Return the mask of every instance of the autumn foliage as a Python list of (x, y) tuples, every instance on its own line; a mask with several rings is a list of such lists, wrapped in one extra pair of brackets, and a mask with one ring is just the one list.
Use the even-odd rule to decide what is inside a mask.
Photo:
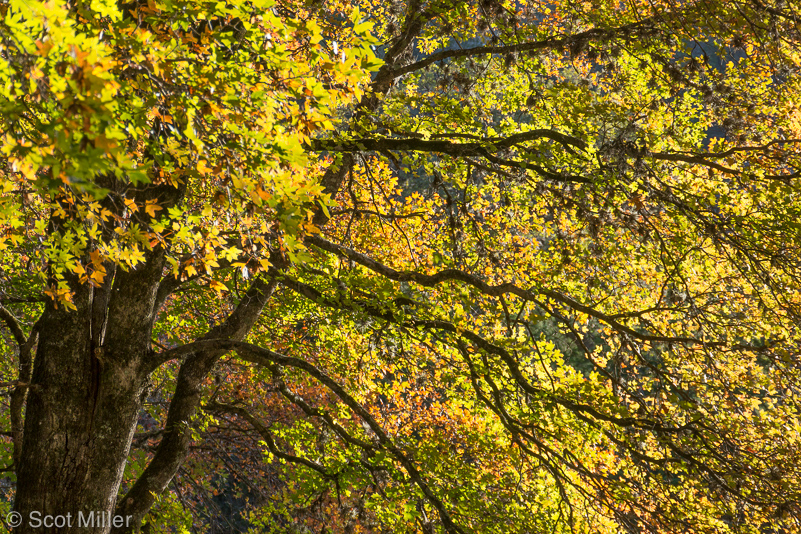
[[(520, 532), (787, 533), (801, 530), (801, 331), (800, 171), (801, 163), (801, 6), (782, 0), (619, 2), (404, 1), (368, 2), (252, 0), (244, 1), (0, 2), (0, 316), (3, 320), (3, 463), (9, 466), (2, 506), (25, 513), (40, 505), (58, 513), (99, 508), (134, 517), (147, 532), (224, 531), (367, 533), (497, 533)], [(80, 482), (56, 460), (65, 457), (89, 473)]]

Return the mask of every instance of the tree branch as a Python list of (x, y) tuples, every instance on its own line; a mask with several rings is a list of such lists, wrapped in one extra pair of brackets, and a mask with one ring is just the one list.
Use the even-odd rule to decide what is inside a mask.
[(33, 363), (32, 352), (38, 341), (39, 331), (36, 323), (26, 341), (19, 347), (19, 366), (18, 383), (11, 395), (9, 410), (10, 414), (11, 430), (13, 445), (13, 462), (15, 467), (19, 466), (22, 453), (24, 420), (23, 412), (28, 390), (31, 386)]
[(453, 522), (443, 502), (437, 497), (411, 459), (398, 448), (370, 413), (338, 383), (317, 367), (304, 360), (284, 355), (247, 343), (222, 339), (209, 339), (190, 344), (197, 350), (223, 352), (234, 350), (242, 360), (267, 367), (277, 365), (299, 369), (305, 372), (330, 390), (346, 405), (365, 422), (376, 436), (379, 444), (398, 461), (429, 502), (436, 508), (447, 532), (463, 534), (465, 532)]
[(414, 282), (427, 287), (432, 287), (445, 281), (458, 281), (468, 284), (488, 296), (500, 296), (506, 294), (513, 294), (526, 301), (536, 302), (539, 296), (550, 298), (575, 310), (598, 319), (619, 331), (643, 341), (685, 343), (710, 347), (723, 346), (723, 343), (706, 341), (695, 338), (678, 336), (669, 336), (641, 333), (619, 322), (610, 315), (599, 311), (559, 292), (542, 288), (531, 290), (521, 288), (510, 282), (492, 286), (474, 275), (455, 269), (446, 269), (431, 275), (410, 271), (397, 271), (376, 261), (368, 256), (347, 247), (330, 242), (319, 236), (313, 235), (306, 237), (305, 241), (319, 248), (355, 262), (389, 279), (399, 282)]
[[(559, 397), (533, 385), (524, 375), (516, 358), (508, 351), (499, 345), (493, 343), (472, 331), (445, 320), (437, 319), (421, 319), (397, 320), (391, 312), (380, 309), (372, 303), (353, 301), (344, 302), (331, 300), (314, 288), (288, 277), (281, 277), (281, 283), (301, 295), (321, 305), (338, 309), (353, 309), (363, 311), (374, 317), (379, 318), (406, 328), (421, 328), (446, 332), (454, 334), (489, 354), (497, 355), (508, 369), (512, 377), (525, 392), (534, 395), (545, 395), (552, 401), (566, 408), (588, 422), (587, 414), (598, 420), (608, 422), (623, 428), (632, 427), (668, 434), (680, 433), (687, 429), (690, 424), (674, 427), (663, 425), (659, 420), (633, 417), (618, 417), (603, 413), (588, 405)], [(181, 351), (181, 347), (167, 352), (178, 355)], [(190, 346), (182, 350), (192, 350)]]
[(23, 416), (23, 410), (32, 375), (32, 360), (31, 353), (38, 340), (38, 330), (36, 324), (30, 335), (26, 337), (19, 320), (6, 308), (0, 304), (0, 317), (9, 329), (18, 347), (18, 377), (11, 395), (9, 409), (10, 413), (11, 435), (13, 446), (12, 458), (14, 466), (18, 466), (22, 452), (23, 430), (24, 423)]
[(1, 304), (0, 305), (0, 317), (9, 329), (11, 332), (14, 339), (20, 348), (26, 343), (27, 339), (19, 321), (10, 311)]
[(336, 478), (335, 474), (328, 473), (322, 465), (305, 458), (286, 453), (279, 450), (267, 426), (257, 419), (249, 412), (244, 408), (232, 405), (215, 402), (211, 402), (203, 406), (203, 410), (214, 413), (226, 413), (235, 415), (245, 420), (253, 427), (266, 443), (268, 448), (273, 455), (288, 462), (302, 465), (318, 473), (327, 479)]
[(424, 68), (434, 63), (452, 58), (471, 57), (495, 54), (499, 55), (566, 48), (575, 43), (584, 43), (592, 41), (607, 41), (619, 35), (627, 36), (637, 32), (653, 31), (653, 22), (657, 21), (656, 17), (650, 17), (638, 22), (610, 29), (595, 28), (570, 36), (558, 38), (553, 37), (538, 41), (511, 45), (487, 46), (481, 46), (462, 49), (453, 49), (437, 52), (409, 65), (392, 70), (394, 77), (399, 77)]
[[(133, 527), (117, 529), (113, 532), (132, 532), (177, 472), (187, 453), (191, 437), (191, 421), (200, 405), (202, 382), (218, 359), (228, 351), (201, 344), (204, 340), (220, 338), (237, 341), (243, 339), (256, 321), (278, 283), (273, 278), (268, 281), (257, 279), (250, 287), (242, 300), (225, 322), (209, 330), (190, 351), (179, 353), (185, 360), (180, 368), (175, 392), (171, 401), (163, 436), (151, 461), (131, 488), (119, 502), (115, 513), (122, 516), (133, 516)], [(154, 355), (153, 362), (155, 367), (177, 356), (164, 357), (165, 353)]]
[[(541, 139), (547, 139), (559, 143), (569, 152), (575, 154), (575, 149), (586, 150), (588, 144), (581, 139), (550, 129), (536, 129), (505, 137), (481, 138), (477, 141), (461, 143), (440, 139), (450, 134), (439, 134), (429, 139), (423, 139), (414, 137), (400, 138), (383, 138), (329, 139), (313, 139), (309, 141), (309, 149), (316, 151), (343, 152), (349, 153), (367, 151), (400, 151), (433, 152), (447, 154), (460, 157), (480, 156), (486, 158), (489, 154), (488, 148), (505, 149), (525, 142)], [(525, 162), (514, 162), (515, 166)]]

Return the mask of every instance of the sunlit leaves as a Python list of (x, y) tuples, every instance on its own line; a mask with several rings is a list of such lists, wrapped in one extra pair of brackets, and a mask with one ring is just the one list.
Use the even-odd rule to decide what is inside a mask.
[[(112, 3), (96, 2), (75, 12), (55, 3), (10, 4), (5, 12), (2, 65), (4, 87), (2, 96), (4, 179), (3, 224), (12, 230), (5, 239), (33, 231), (31, 218), (22, 226), (17, 219), (22, 202), (36, 205), (40, 216), (53, 209), (64, 218), (60, 236), (42, 236), (51, 243), (52, 276), (59, 285), (67, 272), (77, 274), (80, 282), (102, 283), (99, 269), (91, 268), (87, 254), (98, 250), (104, 260), (130, 269), (142, 262), (147, 251), (162, 247), (173, 257), (205, 251), (195, 260), (206, 266), (213, 265), (218, 251), (230, 262), (232, 250), (250, 245), (244, 242), (224, 244), (213, 236), (225, 231), (208, 210), (211, 195), (227, 210), (227, 223), (237, 226), (241, 234), (271, 232), (285, 236), (286, 245), (256, 243), (255, 260), (263, 259), (269, 247), (284, 246), (295, 255), (297, 236), (317, 230), (308, 222), (309, 211), (325, 200), (314, 182), (298, 173), (308, 164), (301, 144), (311, 132), (332, 128), (333, 110), (359, 96), (366, 71), (376, 66), (366, 34), (370, 28), (355, 11), (352, 23), (341, 26), (336, 57), (326, 47), (322, 28), (311, 19), (280, 17), (269, 1), (262, 6), (170, 2), (120, 8)], [(191, 277), (198, 268), (191, 263), (173, 274)], [(182, 205), (175, 200), (191, 190)]]
[[(71, 284), (106, 285), (114, 269), (134, 271), (162, 253), (165, 285), (175, 284), (155, 326), (155, 342), (167, 347), (194, 339), (226, 321), (254, 280), (272, 280), (278, 288), (247, 339), (318, 369), (221, 363), (204, 385), (204, 398), (237, 410), (199, 420), (194, 439), (239, 436), (227, 443), (248, 458), (246, 473), (287, 473), (252, 510), (249, 521), (263, 530), (280, 527), (401, 532), (465, 532), (722, 532), (790, 528), (798, 507), (798, 320), (801, 303), (798, 192), (798, 23), (780, 4), (644, 2), (413, 2), (374, 6), (367, 2), (259, 3), (149, 2), (121, 10), (100, 1), (77, 13), (53, 4), (36, 4), (38, 17), (24, 17), (16, 3), (5, 12), (2, 63), (2, 242), (4, 259), (24, 251), (41, 291), (69, 307)], [(211, 492), (214, 453), (198, 452), (190, 474)], [(245, 408), (268, 429), (262, 434), (242, 422)], [(377, 74), (372, 45), (392, 56)], [(159, 513), (183, 521), (167, 500)], [(155, 378), (170, 383), (175, 370), (164, 367)]]

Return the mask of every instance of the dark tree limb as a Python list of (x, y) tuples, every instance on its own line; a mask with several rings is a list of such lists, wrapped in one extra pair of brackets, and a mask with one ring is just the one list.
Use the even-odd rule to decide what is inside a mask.
[(31, 385), (33, 362), (32, 352), (38, 341), (39, 333), (36, 324), (30, 335), (19, 347), (18, 362), (18, 379), (17, 384), (11, 395), (9, 412), (10, 410), (11, 435), (13, 443), (13, 463), (16, 468), (19, 464), (22, 453), (24, 420), (23, 412), (28, 390)]
[(252, 415), (249, 411), (242, 407), (216, 402), (210, 402), (203, 406), (204, 411), (212, 413), (225, 413), (235, 415), (248, 422), (265, 442), (271, 453), (278, 458), (288, 462), (304, 466), (316, 472), (327, 479), (336, 477), (336, 475), (327, 471), (324, 466), (305, 458), (283, 452), (277, 446), (271, 432), (268, 427)]
[[(678, 434), (690, 428), (690, 423), (676, 427), (663, 425), (659, 420), (634, 417), (619, 417), (603, 413), (589, 405), (549, 394), (545, 389), (533, 385), (521, 370), (519, 362), (509, 351), (470, 330), (443, 319), (418, 319), (398, 320), (392, 312), (379, 308), (372, 302), (348, 301), (330, 299), (311, 286), (284, 276), (280, 280), (282, 284), (299, 294), (321, 305), (338, 309), (349, 309), (364, 312), (374, 317), (382, 319), (404, 328), (434, 330), (452, 334), (488, 353), (499, 357), (522, 390), (534, 396), (547, 396), (551, 400), (581, 417), (591, 416), (597, 420), (611, 423), (622, 428), (637, 428), (667, 434)], [(194, 343), (167, 351), (164, 357), (179, 357), (194, 350)]]
[(436, 495), (414, 463), (392, 440), (371, 414), (357, 401), (340, 384), (314, 365), (304, 360), (284, 355), (247, 343), (223, 339), (207, 339), (186, 345), (182, 350), (168, 350), (164, 357), (181, 354), (186, 350), (206, 352), (219, 352), (236, 351), (241, 360), (268, 367), (276, 365), (300, 369), (330, 390), (352, 411), (361, 418), (375, 435), (380, 447), (388, 451), (403, 467), (411, 479), (427, 499), (437, 510), (447, 533), (465, 534), (463, 530), (455, 524), (442, 500)]
[(8, 309), (0, 304), (0, 317), (10, 331), (18, 347), (18, 375), (14, 390), (11, 394), (10, 405), (10, 413), (11, 435), (13, 446), (12, 458), (14, 467), (18, 465), (22, 452), (23, 428), (23, 410), (32, 375), (32, 351), (38, 339), (38, 331), (35, 326), (29, 337), (25, 335), (21, 323)]
[(6, 325), (10, 331), (16, 343), (20, 347), (26, 343), (27, 338), (18, 319), (6, 308), (0, 304), (0, 318)]
[(512, 294), (526, 301), (536, 302), (540, 296), (544, 296), (602, 321), (617, 330), (642, 341), (684, 343), (706, 346), (724, 346), (718, 342), (708, 342), (695, 338), (680, 336), (668, 336), (639, 332), (623, 324), (608, 314), (599, 311), (559, 292), (543, 288), (531, 289), (524, 289), (510, 282), (497, 285), (490, 285), (477, 276), (455, 269), (446, 269), (431, 275), (410, 271), (398, 271), (380, 263), (366, 255), (344, 246), (336, 244), (318, 236), (308, 236), (305, 241), (319, 248), (355, 262), (391, 280), (399, 282), (414, 282), (429, 288), (446, 281), (458, 281), (468, 284), (487, 296), (498, 297), (505, 294)]
[[(457, 157), (466, 157), (475, 156), (486, 157), (490, 154), (489, 150), (493, 148), (500, 149), (510, 148), (524, 142), (542, 139), (546, 139), (559, 143), (568, 151), (575, 154), (575, 149), (586, 150), (587, 144), (582, 140), (551, 129), (536, 129), (506, 137), (483, 138), (479, 141), (465, 142), (457, 142), (437, 138), (427, 139), (422, 139), (414, 137), (403, 138), (316, 139), (309, 141), (309, 148), (315, 151), (325, 151), (350, 153), (366, 151), (405, 151), (448, 154)], [(524, 162), (513, 162), (518, 166)], [(448, 134), (443, 134), (436, 137), (442, 137)]]
[(398, 77), (420, 70), (437, 62), (448, 59), (489, 55), (501, 55), (546, 50), (562, 49), (574, 43), (585, 43), (593, 41), (608, 41), (617, 37), (629, 37), (634, 34), (640, 34), (653, 31), (656, 17), (651, 17), (638, 22), (610, 29), (595, 28), (566, 37), (553, 37), (538, 41), (510, 45), (482, 46), (468, 48), (443, 50), (432, 54), (414, 63), (393, 70), (393, 74)]
[[(225, 354), (226, 350), (199, 350), (197, 346), (187, 356), (180, 369), (175, 392), (171, 401), (163, 436), (153, 458), (135, 483), (118, 504), (115, 513), (122, 516), (133, 516), (133, 525), (138, 525), (157, 498), (173, 478), (186, 457), (191, 437), (191, 421), (200, 405), (202, 382), (220, 357)], [(236, 341), (243, 340), (257, 320), (263, 308), (274, 291), (277, 284), (273, 278), (268, 281), (257, 279), (251, 286), (242, 300), (226, 321), (207, 332), (201, 339), (227, 339)], [(173, 358), (154, 357), (154, 363), (159, 364)], [(132, 529), (121, 528), (114, 533), (131, 532)]]

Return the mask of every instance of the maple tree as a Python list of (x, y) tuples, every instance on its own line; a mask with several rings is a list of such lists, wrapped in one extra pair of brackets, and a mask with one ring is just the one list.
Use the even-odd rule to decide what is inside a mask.
[[(134, 519), (123, 525), (52, 527), (52, 532), (190, 531), (216, 494), (240, 492), (242, 528), (271, 532), (793, 532), (801, 525), (801, 476), (799, 215), (801, 20), (793, 3), (779, 0), (608, 2), (421, 1), (371, 2), (253, 0), (224, 3), (179, 0), (59, 2), (0, 1), (0, 174), (0, 317), (3, 321), (4, 456), (10, 490), (3, 511), (57, 515), (104, 512)], [(13, 532), (42, 532), (24, 520)], [(231, 490), (233, 472), (250, 490)]]

